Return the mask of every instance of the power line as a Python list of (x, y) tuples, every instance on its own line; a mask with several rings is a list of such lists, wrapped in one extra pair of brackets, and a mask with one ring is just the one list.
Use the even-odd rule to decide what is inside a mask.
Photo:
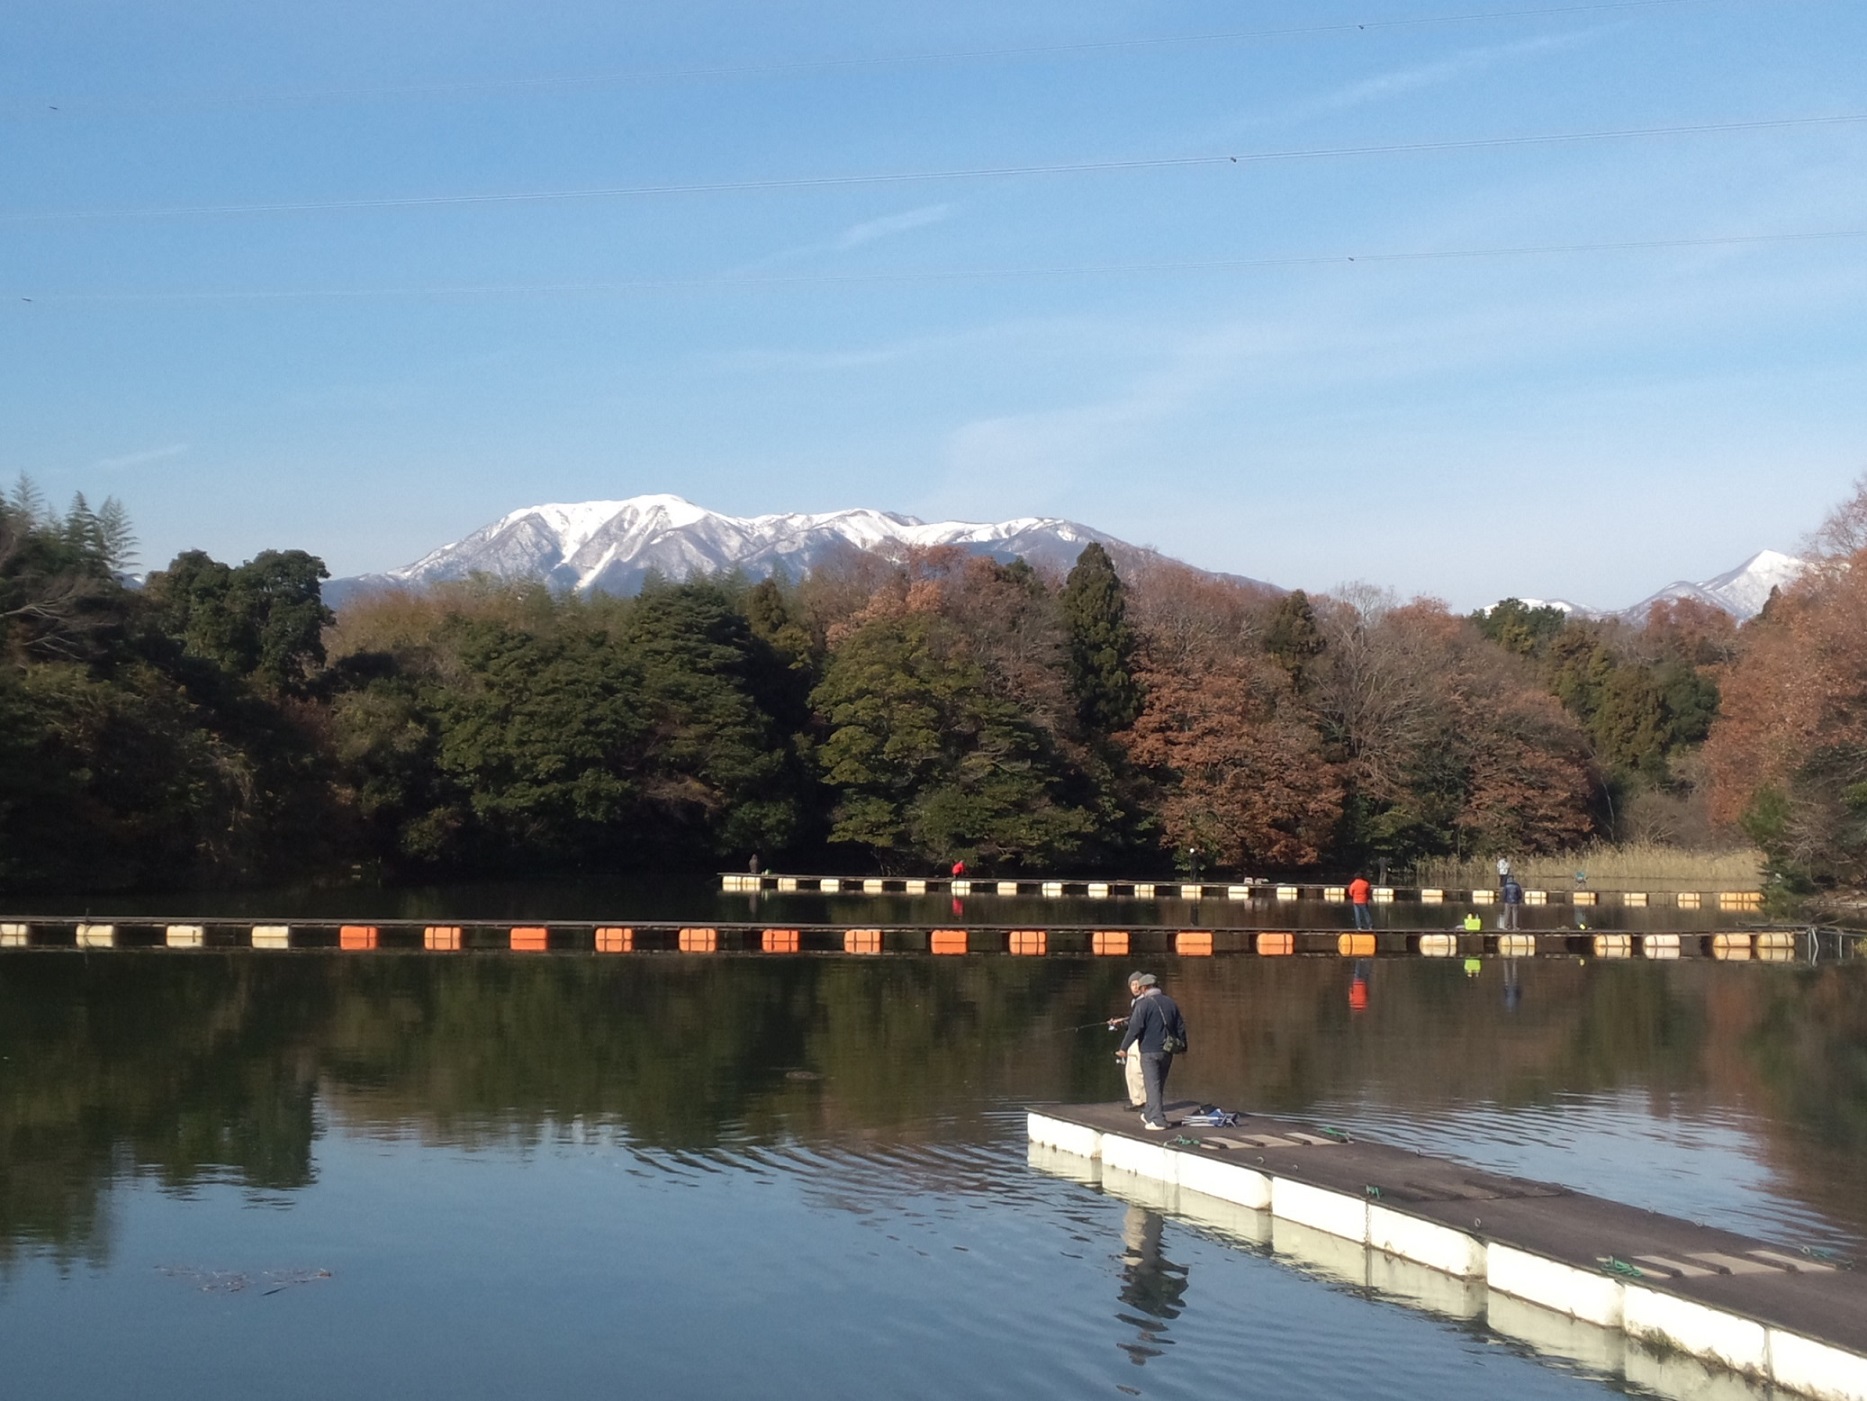
[(551, 296), (687, 290), (774, 289), (820, 285), (903, 284), (1248, 271), (1290, 268), (1466, 261), (1779, 245), (1867, 239), (1867, 228), (1746, 235), (1712, 236), (1359, 253), (1295, 253), (1268, 257), (1015, 266), (965, 269), (916, 269), (851, 273), (727, 275), (533, 283), (434, 284), (398, 287), (219, 291), (50, 293), (16, 298), (19, 303), (133, 303), (326, 301), (503, 296)]
[(670, 196), (732, 194), (1071, 175), (1467, 151), (1650, 138), (1714, 135), (1867, 123), (1867, 113), (1848, 114), (1397, 143), (1274, 150), (1226, 154), (788, 177), (547, 190), (83, 210), (2, 213), (0, 223), (18, 223), (339, 212)]
[(1445, 14), (1089, 41), (929, 51), (910, 53), (623, 70), (603, 73), (391, 85), (315, 88), (270, 93), (256, 92), (126, 102), (70, 96), (15, 117), (45, 117), (49, 111), (80, 116), (87, 110), (125, 109), (138, 112), (279, 105), (387, 98), (455, 97), (703, 80), (713, 80), (1051, 57), (1084, 57), (1107, 53), (1220, 44), (1232, 44), (1612, 12), (1668, 10), (1729, 0), (1599, 0), (1530, 8), (1469, 11)]

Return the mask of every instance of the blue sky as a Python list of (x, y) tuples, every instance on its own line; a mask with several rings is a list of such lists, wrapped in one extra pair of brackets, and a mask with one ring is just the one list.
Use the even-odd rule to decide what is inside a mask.
[[(1514, 593), (1620, 606), (1675, 578), (1712, 575), (1763, 547), (1792, 548), (1867, 465), (1867, 237), (1759, 238), (1867, 232), (1867, 121), (1262, 160), (1268, 154), (1867, 114), (1867, 7), (1854, 0), (1703, 0), (1619, 5), (1353, 0), (1244, 4), (552, 4), (321, 0), (317, 6), (10, 0), (0, 30), (0, 474), (28, 473), (53, 497), (118, 495), (132, 511), (148, 566), (196, 545), (229, 560), (288, 545), (318, 552), (338, 574), (399, 565), (520, 505), (669, 491), (735, 515), (870, 505), (932, 518), (1062, 514), (1203, 565), (1319, 590), (1357, 578), (1470, 606)], [(639, 193), (461, 203), (455, 197), (623, 189)], [(1023, 174), (861, 181), (845, 177), (1009, 169)]]

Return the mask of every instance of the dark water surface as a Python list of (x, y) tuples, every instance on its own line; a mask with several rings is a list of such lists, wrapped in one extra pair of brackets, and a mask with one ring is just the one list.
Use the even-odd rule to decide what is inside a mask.
[[(1611, 1384), (1534, 1359), (1482, 1328), (1405, 1310), (1026, 1165), (1024, 1104), (1113, 1098), (1118, 1084), (1100, 1019), (1123, 1006), (1124, 967), (1085, 959), (291, 955), (0, 955), (0, 1348), (6, 1394), (41, 1397), (878, 1397), (1547, 1397), (1601, 1395)], [(1474, 979), (1449, 960), (1366, 964), (1368, 1008), (1349, 1008), (1351, 966), (1327, 959), (1220, 959), (1162, 965), (1194, 1031), (1173, 1088), (1230, 1106), (1311, 1113), (1325, 1122), (1802, 1245), (1867, 1250), (1867, 967), (1489, 961)]]

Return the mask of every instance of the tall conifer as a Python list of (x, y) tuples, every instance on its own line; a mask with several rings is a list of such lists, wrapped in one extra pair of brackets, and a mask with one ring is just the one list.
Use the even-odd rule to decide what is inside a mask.
[(1140, 713), (1142, 697), (1131, 668), (1137, 639), (1125, 616), (1125, 590), (1107, 552), (1099, 542), (1087, 544), (1069, 575), (1062, 596), (1062, 608), (1069, 631), (1069, 680), (1081, 721), (1091, 729), (1106, 733), (1127, 728)]

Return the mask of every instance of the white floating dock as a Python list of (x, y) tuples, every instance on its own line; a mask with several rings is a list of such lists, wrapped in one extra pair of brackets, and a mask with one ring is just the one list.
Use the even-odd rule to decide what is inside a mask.
[(1121, 1106), (1070, 1106), (1027, 1115), (1034, 1165), (1129, 1196), (1160, 1197), (1162, 1209), (1186, 1215), (1343, 1277), (1457, 1317), (1483, 1316), (1498, 1331), (1673, 1397), (1716, 1395), (1733, 1374), (1824, 1401), (1867, 1401), (1867, 1277), (1816, 1255), (1522, 1179), (1377, 1144), (1350, 1141), (1288, 1121), (1248, 1116), (1233, 1128), (1180, 1128), (1165, 1134), (1144, 1132)]

